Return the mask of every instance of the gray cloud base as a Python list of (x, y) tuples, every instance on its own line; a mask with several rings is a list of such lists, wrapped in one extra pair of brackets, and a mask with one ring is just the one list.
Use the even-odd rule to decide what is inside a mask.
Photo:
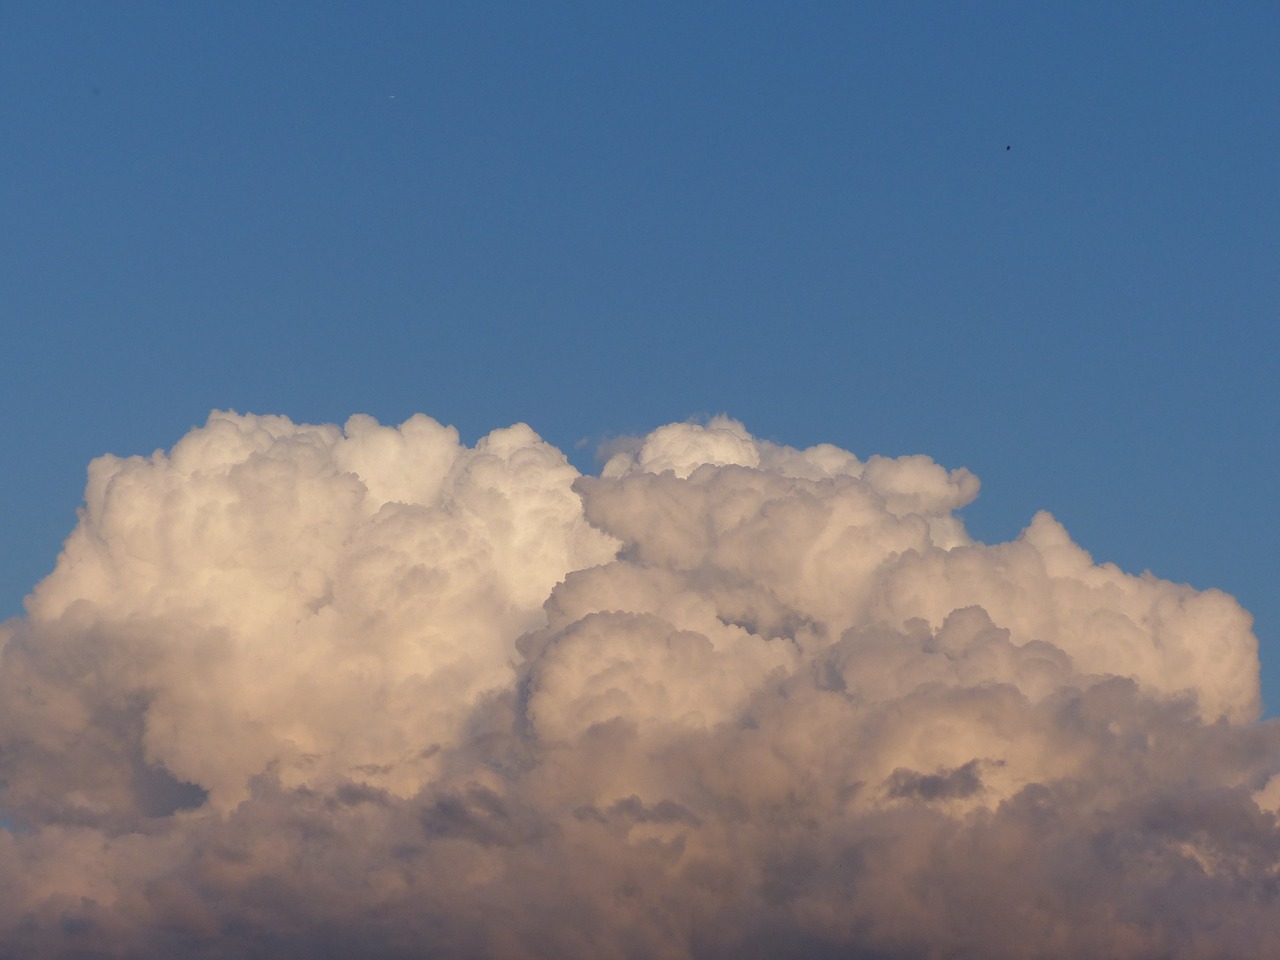
[(217, 412), (165, 454), (93, 462), (80, 521), (52, 573), (28, 598), (28, 615), (0, 625), (0, 809), (0, 955), (16, 957), (863, 958), (1267, 958), (1280, 946), (1280, 729), (1259, 718), (1257, 651), (1248, 615), (1229, 597), (1095, 564), (1046, 513), (1009, 544), (974, 543), (954, 512), (977, 495), (977, 478), (921, 457), (861, 459), (826, 445), (798, 451), (754, 439), (734, 420), (670, 425), (615, 447), (599, 478), (583, 477), (524, 425), (496, 431), (472, 447), (424, 415), (393, 428), (356, 416), (341, 428)]

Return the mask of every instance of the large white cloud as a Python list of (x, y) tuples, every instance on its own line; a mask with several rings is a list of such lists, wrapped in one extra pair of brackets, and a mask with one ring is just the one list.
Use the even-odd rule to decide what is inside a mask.
[(496, 431), (468, 449), (453, 430), (420, 415), (393, 429), (357, 415), (341, 428), (217, 412), (165, 454), (93, 462), (80, 523), (22, 617), (0, 626), (0, 810), (0, 956), (268, 957), (1260, 957), (1280, 948), (1279, 730), (1259, 717), (1258, 667), (1249, 616), (1229, 597), (1097, 565), (1043, 512), (1012, 544), (974, 543), (955, 512), (977, 495), (977, 478), (920, 457), (862, 459), (827, 445), (800, 451), (755, 439), (736, 421), (668, 425), (617, 449), (598, 478), (583, 477), (524, 425)]
[[(91, 467), (85, 509), (53, 573), (34, 591), (20, 635), (37, 634), (9, 657), (25, 670), (48, 669), (51, 658), (95, 661), (62, 696), (80, 707), (52, 712), (34, 699), (22, 719), (78, 741), (95, 726), (92, 710), (133, 702), (141, 712), (143, 758), (210, 792), (213, 806), (224, 810), (244, 798), (250, 778), (269, 769), (290, 785), (333, 776), (356, 776), (406, 795), (419, 789), (439, 766), (439, 749), (462, 736), (468, 708), (480, 693), (508, 684), (516, 637), (542, 623), (541, 602), (565, 572), (610, 558), (612, 541), (587, 526), (570, 485), (577, 471), (523, 425), (495, 432), (467, 450), (453, 431), (419, 415), (395, 430), (356, 416), (344, 428), (296, 426), (284, 418), (215, 414), (165, 456), (97, 459)], [(97, 803), (92, 791), (79, 791), (85, 804)]]

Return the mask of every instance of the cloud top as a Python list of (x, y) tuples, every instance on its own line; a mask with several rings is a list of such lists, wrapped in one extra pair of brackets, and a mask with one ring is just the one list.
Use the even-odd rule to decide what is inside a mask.
[(955, 512), (977, 495), (978, 479), (920, 456), (862, 459), (827, 445), (800, 450), (758, 440), (732, 419), (664, 426), (615, 452), (598, 477), (584, 477), (525, 425), (495, 431), (468, 448), (452, 429), (420, 415), (392, 428), (358, 415), (341, 427), (218, 412), (165, 453), (93, 461), (80, 520), (50, 576), (28, 598), (28, 615), (0, 625), (0, 805), (12, 827), (0, 832), (0, 942), (12, 956), (677, 957), (1265, 957), (1278, 945), (1280, 732), (1259, 717), (1257, 652), (1249, 617), (1232, 598), (1097, 564), (1044, 512), (1011, 544), (975, 543)]

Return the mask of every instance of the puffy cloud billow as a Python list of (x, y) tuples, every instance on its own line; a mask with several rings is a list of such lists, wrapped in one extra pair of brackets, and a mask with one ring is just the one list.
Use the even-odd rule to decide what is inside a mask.
[(0, 626), (0, 957), (729, 959), (734, 958), (1265, 958), (1280, 952), (1280, 728), (1259, 720), (1258, 662), (1250, 618), (1231, 597), (1097, 564), (1044, 512), (1010, 544), (975, 543), (955, 513), (977, 494), (977, 478), (921, 457), (861, 459), (828, 445), (799, 450), (757, 440), (735, 421), (669, 425), (617, 448), (597, 478), (583, 476), (525, 425), (494, 431), (472, 447), (425, 415), (391, 428), (359, 415), (341, 427), (297, 425), (285, 418), (216, 413), (165, 454), (94, 461), (78, 526), (21, 617)]

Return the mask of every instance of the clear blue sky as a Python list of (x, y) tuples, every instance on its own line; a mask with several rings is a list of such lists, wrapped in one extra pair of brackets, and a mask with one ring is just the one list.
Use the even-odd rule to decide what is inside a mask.
[(98, 3), (7, 4), (0, 33), (0, 450), (0, 615), (15, 614), (70, 532), (90, 458), (167, 448), (214, 407), (339, 422), (358, 411), (395, 423), (419, 410), (457, 426), (470, 441), (494, 427), (524, 420), (589, 470), (597, 441), (695, 415), (728, 411), (758, 435), (798, 446), (829, 440), (860, 455), (922, 452), (980, 475), (985, 490), (964, 516), (982, 540), (1010, 539), (1043, 507), (1099, 560), (1233, 593), (1256, 615), (1268, 705), (1280, 707), (1280, 497), (1280, 332), (1280, 9), (1275, 4), (1105, 3), (914, 4)]

